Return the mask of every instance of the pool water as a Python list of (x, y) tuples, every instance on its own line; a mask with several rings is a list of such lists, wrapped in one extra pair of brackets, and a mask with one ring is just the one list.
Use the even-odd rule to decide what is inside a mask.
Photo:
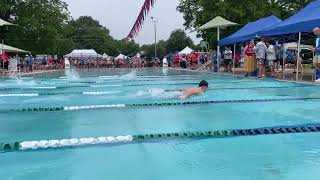
[[(153, 133), (167, 133), (185, 131), (198, 131), (252, 128), (319, 123), (318, 109), (320, 101), (316, 99), (311, 100), (238, 103), (204, 104), (200, 105), (126, 108), (114, 109), (97, 109), (62, 112), (6, 112), (6, 110), (32, 107), (55, 107), (143, 103), (188, 101), (273, 99), (294, 98), (319, 98), (320, 86), (290, 82), (284, 82), (268, 79), (262, 80), (215, 74), (156, 69), (145, 69), (134, 72), (127, 70), (84, 70), (69, 73), (59, 72), (24, 77), (20, 80), (9, 78), (1, 78), (0, 91), (0, 142), (91, 137)], [(243, 179), (258, 179), (265, 180), (284, 179), (297, 180), (302, 178), (313, 179), (319, 176), (320, 154), (319, 133), (307, 133), (303, 134), (273, 135), (216, 139), (184, 139), (147, 143), (67, 149), (55, 149), (39, 151), (0, 153), (0, 178), (6, 180), (31, 180), (35, 179), (58, 180), (85, 180), (89, 179), (102, 180), (108, 179), (139, 180), (145, 179), (160, 180), (177, 180), (222, 179), (226, 180)], [(179, 90), (200, 82), (200, 80), (208, 80), (210, 90), (203, 95), (186, 100), (176, 99)]]

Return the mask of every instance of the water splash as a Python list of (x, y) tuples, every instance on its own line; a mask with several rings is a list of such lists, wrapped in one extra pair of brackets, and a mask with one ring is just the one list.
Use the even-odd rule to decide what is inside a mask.
[(65, 71), (65, 75), (67, 80), (79, 80), (80, 78), (79, 74), (78, 73), (75, 69), (66, 69)]
[(156, 98), (167, 99), (176, 98), (182, 95), (182, 92), (180, 91), (169, 91), (162, 89), (149, 89), (146, 91), (138, 91), (136, 95), (142, 97), (149, 97)]
[(133, 71), (128, 74), (121, 76), (120, 79), (125, 80), (131, 80), (136, 79), (137, 76), (136, 71)]

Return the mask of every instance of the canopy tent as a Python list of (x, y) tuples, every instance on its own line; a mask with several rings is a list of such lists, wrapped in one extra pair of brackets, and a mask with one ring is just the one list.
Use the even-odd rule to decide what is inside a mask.
[(261, 33), (262, 36), (277, 36), (291, 34), (305, 32), (312, 32), (312, 31), (315, 27), (320, 26), (320, 0), (317, 0), (310, 3), (310, 4), (294, 15), (285, 20), (274, 27), (271, 28), (263, 31)]
[[(201, 30), (205, 30), (215, 28), (217, 28), (217, 42), (219, 42), (220, 38), (220, 29), (223, 28), (230, 26), (234, 26), (239, 24), (232, 22), (225, 19), (220, 16), (218, 16), (216, 17), (207, 23), (203, 25), (198, 29)], [(217, 52), (220, 52), (220, 47), (218, 44), (217, 48)], [(219, 58), (218, 54), (220, 53), (217, 53), (217, 58), (219, 62)], [(219, 69), (219, 64), (221, 63), (218, 63), (218, 71)]]
[(2, 54), (2, 51), (12, 53), (31, 53), (29, 52), (28, 51), (17, 48), (7, 45), (0, 43), (0, 54)]
[(6, 26), (15, 25), (11, 23), (3, 20), (4, 19), (0, 19), (0, 26)]
[(102, 57), (102, 55), (99, 55), (95, 50), (91, 49), (77, 49), (79, 50), (74, 50), (70, 53), (66, 55), (65, 56), (69, 58), (87, 58), (98, 57)]
[(115, 60), (123, 60), (127, 59), (127, 56), (123, 55), (124, 54), (119, 54), (116, 58), (115, 56)]
[(179, 54), (185, 54), (186, 55), (191, 54), (194, 50), (189, 47), (184, 48), (181, 52), (180, 50)]
[[(286, 43), (284, 46), (285, 49), (292, 50), (297, 50), (298, 48), (298, 43), (294, 42), (290, 43)], [(301, 49), (308, 50), (312, 50), (314, 47), (310, 45), (306, 45), (302, 44), (300, 46)]]
[(111, 57), (105, 53), (102, 55), (103, 60), (104, 59), (107, 59)]
[(246, 25), (242, 28), (233, 34), (225, 38), (218, 42), (218, 43), (220, 46), (233, 44), (249, 40), (255, 37), (259, 34), (259, 32), (268, 28), (275, 27), (273, 26), (277, 25), (282, 22), (280, 19), (273, 15), (272, 16), (266, 17), (253, 22), (251, 22)]

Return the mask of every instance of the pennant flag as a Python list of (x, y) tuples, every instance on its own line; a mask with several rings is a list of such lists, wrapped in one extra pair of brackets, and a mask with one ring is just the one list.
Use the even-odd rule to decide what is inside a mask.
[(151, 9), (151, 7), (153, 7), (156, 0), (145, 0), (145, 1), (137, 18), (131, 30), (126, 39), (131, 39), (135, 38), (140, 30), (141, 30), (143, 23)]

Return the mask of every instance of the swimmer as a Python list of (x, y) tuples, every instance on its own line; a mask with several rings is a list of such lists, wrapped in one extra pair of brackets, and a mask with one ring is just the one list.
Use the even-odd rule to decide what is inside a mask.
[(193, 87), (186, 89), (182, 91), (182, 95), (178, 98), (182, 99), (191, 98), (189, 97), (200, 95), (204, 93), (208, 90), (208, 82), (204, 80), (200, 82), (198, 87)]

